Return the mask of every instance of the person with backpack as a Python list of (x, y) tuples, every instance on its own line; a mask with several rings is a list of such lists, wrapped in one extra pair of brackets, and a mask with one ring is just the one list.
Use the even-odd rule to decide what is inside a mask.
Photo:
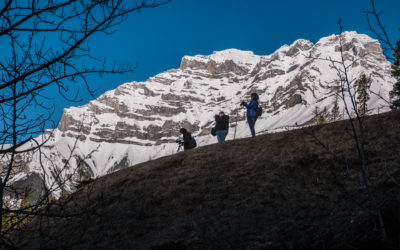
[(181, 128), (180, 131), (180, 132), (183, 136), (183, 140), (179, 142), (180, 144), (184, 146), (184, 150), (186, 150), (194, 148), (197, 146), (196, 140), (192, 137), (190, 132), (188, 132), (185, 128)]
[(255, 131), (254, 126), (255, 128), (255, 123), (257, 119), (260, 114), (261, 108), (259, 110), (259, 106), (258, 101), (259, 97), (257, 93), (252, 93), (251, 96), (251, 101), (247, 104), (244, 100), (241, 104), (241, 105), (246, 107), (247, 109), (247, 119), (251, 133), (252, 137), (255, 137)]
[(214, 130), (215, 128), (215, 133), (217, 137), (218, 143), (224, 142), (229, 129), (229, 116), (224, 114), (224, 112), (222, 111), (217, 115), (215, 115), (215, 120), (216, 124)]

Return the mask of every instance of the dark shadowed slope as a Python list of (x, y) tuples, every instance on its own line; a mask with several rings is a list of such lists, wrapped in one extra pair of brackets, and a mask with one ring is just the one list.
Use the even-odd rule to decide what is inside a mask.
[[(103, 177), (85, 186), (66, 199), (70, 211), (85, 211), (86, 215), (65, 219), (33, 220), (28, 231), (14, 238), (22, 248), (42, 248), (95, 249), (318, 249), (361, 247), (373, 247), (379, 243), (373, 230), (374, 222), (369, 214), (370, 206), (364, 190), (355, 179), (358, 174), (356, 167), (357, 162), (353, 144), (348, 133), (348, 121), (304, 129), (266, 135), (211, 145), (144, 163)], [(400, 189), (384, 173), (385, 164), (393, 177), (400, 177), (399, 158), (399, 146), (400, 136), (399, 113), (387, 113), (367, 118), (367, 141), (368, 171), (379, 202), (383, 202), (384, 213), (389, 236), (399, 235), (399, 222), (398, 205)], [(311, 133), (321, 139), (331, 151), (337, 155), (337, 159), (316, 142)], [(346, 161), (350, 166), (350, 170), (346, 169)]]

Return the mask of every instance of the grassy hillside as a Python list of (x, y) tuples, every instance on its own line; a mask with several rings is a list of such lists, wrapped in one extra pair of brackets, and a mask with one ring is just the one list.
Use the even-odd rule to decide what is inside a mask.
[[(360, 247), (365, 248), (382, 246), (378, 233), (374, 230), (375, 222), (370, 201), (364, 189), (359, 183), (358, 159), (347, 120), (325, 125), (215, 144), (144, 163), (103, 177), (83, 187), (70, 196), (52, 205), (48, 210), (57, 217), (62, 212), (75, 213), (73, 217), (58, 217), (50, 219), (34, 219), (23, 232), (15, 233), (11, 239), (23, 248), (30, 248), (107, 249), (323, 249)], [(388, 235), (394, 246), (398, 246), (400, 218), (399, 210), (400, 188), (389, 178), (387, 171), (400, 181), (400, 137), (399, 112), (368, 117), (366, 121), (366, 132), (367, 172), (379, 204), (381, 203)]]

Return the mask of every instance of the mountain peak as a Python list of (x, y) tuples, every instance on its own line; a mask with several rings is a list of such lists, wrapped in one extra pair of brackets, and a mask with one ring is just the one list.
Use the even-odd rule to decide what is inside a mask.
[(229, 48), (231, 49), (227, 49), (220, 51), (214, 51), (212, 55), (210, 56), (226, 58), (231, 57), (239, 57), (252, 56), (255, 54), (251, 51), (240, 50), (235, 48)]
[(252, 68), (260, 61), (260, 56), (256, 55), (251, 51), (246, 51), (232, 48), (220, 51), (215, 51), (210, 55), (206, 55), (184, 56), (182, 59), (181, 65), (181, 69), (188, 67), (193, 68), (191, 67), (199, 68), (199, 66), (209, 64), (207, 63), (213, 62), (217, 64), (222, 64), (228, 61), (245, 67)]
[[(358, 33), (355, 31), (343, 31), (341, 34), (342, 38), (344, 42), (349, 41), (356, 41), (365, 44), (373, 42), (373, 43), (377, 43), (379, 44), (378, 40), (374, 39), (367, 35)], [(321, 38), (317, 43), (318, 44), (329, 44), (336, 43), (338, 40), (338, 34), (332, 34), (332, 35), (325, 37)]]
[(290, 47), (297, 46), (295, 47), (304, 46), (311, 47), (315, 45), (310, 41), (305, 39), (297, 39), (297, 40), (293, 42), (290, 46)]

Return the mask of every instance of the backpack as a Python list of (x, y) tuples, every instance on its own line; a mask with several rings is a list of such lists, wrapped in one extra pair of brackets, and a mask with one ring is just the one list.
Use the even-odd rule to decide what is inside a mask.
[(256, 113), (257, 117), (261, 116), (263, 111), (262, 112), (262, 107), (258, 107), (258, 110), (257, 108)]
[(190, 142), (188, 146), (190, 146), (186, 149), (191, 149), (197, 147), (197, 144), (195, 139), (193, 138), (195, 137), (191, 137), (191, 138)]
[[(184, 146), (184, 150), (186, 150), (191, 149), (196, 147), (197, 145), (196, 141), (192, 135), (191, 137), (191, 133), (186, 133), (183, 137)], [(185, 143), (186, 141), (186, 145)]]
[(216, 130), (214, 126), (211, 130), (211, 134), (212, 136), (216, 136)]

